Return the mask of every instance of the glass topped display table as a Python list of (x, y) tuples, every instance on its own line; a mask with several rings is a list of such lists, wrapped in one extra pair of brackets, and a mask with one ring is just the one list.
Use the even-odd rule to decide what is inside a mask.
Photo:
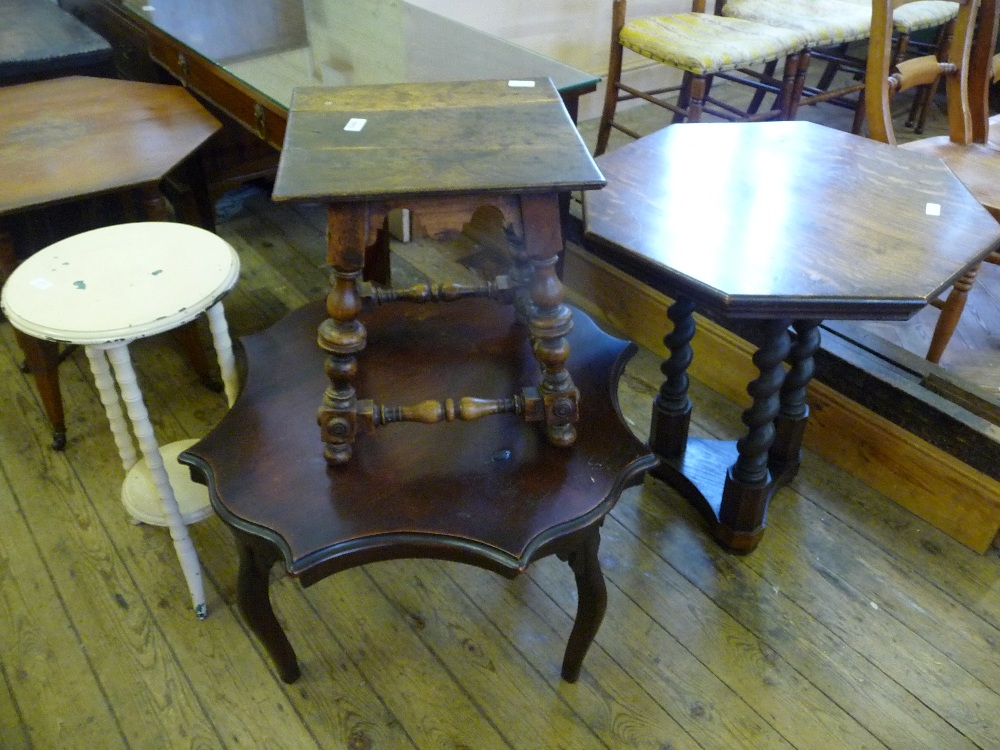
[(362, 3), (342, 0), (217, 0), (208, 6), (196, 0), (119, 0), (126, 17), (146, 31), (150, 56), (188, 87), (225, 111), (276, 149), (281, 147), (292, 92), (296, 87), (412, 83), (460, 80), (552, 78), (574, 120), (579, 96), (594, 91), (599, 78), (473, 28), (399, 0), (372, 0)]

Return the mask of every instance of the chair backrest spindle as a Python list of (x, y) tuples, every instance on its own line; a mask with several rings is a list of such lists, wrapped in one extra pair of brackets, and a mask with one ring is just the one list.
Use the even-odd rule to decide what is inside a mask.
[(990, 113), (989, 98), (990, 87), (1000, 70), (999, 55), (994, 54), (1000, 22), (1000, 4), (995, 0), (981, 0), (978, 25), (969, 63), (969, 92), (972, 121), (972, 138), (974, 143), (984, 143), (988, 142)]

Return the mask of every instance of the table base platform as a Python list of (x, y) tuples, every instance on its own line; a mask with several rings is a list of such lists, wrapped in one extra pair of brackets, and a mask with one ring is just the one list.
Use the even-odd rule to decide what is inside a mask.
[[(191, 480), (188, 468), (178, 463), (177, 456), (198, 441), (194, 439), (187, 439), (161, 446), (160, 451), (169, 480), (174, 492), (183, 523), (189, 525), (205, 519), (214, 514), (210, 503), (207, 488)], [(140, 460), (128, 472), (122, 486), (122, 503), (129, 514), (136, 522), (165, 527), (171, 525), (163, 508), (163, 502), (145, 460)]]

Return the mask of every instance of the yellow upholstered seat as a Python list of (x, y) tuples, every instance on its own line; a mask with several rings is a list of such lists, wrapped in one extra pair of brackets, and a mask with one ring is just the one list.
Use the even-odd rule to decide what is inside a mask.
[[(806, 68), (800, 65), (801, 52), (806, 46), (806, 38), (799, 32), (738, 19), (704, 13), (704, 0), (695, 0), (692, 12), (642, 18), (626, 23), (626, 0), (614, 0), (608, 82), (595, 153), (604, 153), (612, 127), (635, 138), (638, 134), (615, 120), (617, 103), (632, 99), (641, 99), (673, 111), (673, 122), (700, 120), (703, 112), (728, 120), (788, 119), (792, 114), (790, 107), (798, 98)], [(782, 80), (765, 84), (766, 90), (777, 93), (778, 98), (772, 110), (762, 113), (748, 112), (710, 95), (711, 82), (716, 78), (761, 88), (761, 73), (751, 68), (775, 63), (785, 59)], [(682, 84), (643, 90), (622, 82), (622, 61), (625, 48), (646, 58), (683, 72)], [(666, 100), (663, 95), (677, 91), (677, 100)]]
[(727, 18), (700, 13), (682, 13), (671, 15), (639, 19), (626, 24), (620, 34), (621, 44), (645, 57), (682, 70), (702, 75), (732, 70), (746, 66), (763, 64), (785, 56), (806, 46), (804, 34), (732, 18)]
[[(726, 0), (721, 11), (724, 16), (795, 30), (806, 36), (809, 56), (828, 60), (827, 68), (816, 87), (803, 87), (803, 104), (831, 101), (855, 109), (854, 132), (860, 132), (864, 109), (860, 106), (861, 94), (853, 100), (844, 97), (863, 90), (861, 78), (864, 62), (848, 56), (848, 43), (867, 39), (870, 35), (872, 6), (870, 0)], [(893, 23), (897, 36), (896, 58), (901, 60), (906, 53), (911, 33), (921, 30), (945, 26), (957, 16), (958, 4), (949, 0), (917, 0), (899, 8)], [(835, 75), (840, 68), (856, 73), (856, 78), (838, 88), (830, 88)], [(826, 51), (816, 51), (822, 48), (834, 48)]]

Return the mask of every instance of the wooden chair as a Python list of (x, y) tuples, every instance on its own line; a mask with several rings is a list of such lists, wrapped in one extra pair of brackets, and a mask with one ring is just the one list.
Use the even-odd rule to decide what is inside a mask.
[[(894, 15), (893, 23), (895, 44), (894, 59), (897, 64), (908, 57), (935, 54), (942, 58), (946, 55), (951, 36), (953, 22), (958, 12), (958, 3), (951, 0), (919, 0), (899, 7)], [(859, 77), (863, 75), (866, 63), (866, 59), (853, 57), (847, 44), (840, 46), (828, 61), (827, 66), (817, 84), (817, 89), (828, 90), (839, 70), (844, 70)], [(906, 127), (913, 127), (916, 134), (922, 133), (928, 110), (936, 89), (933, 85), (921, 86), (913, 102), (906, 123)], [(918, 32), (937, 28), (933, 42), (915, 41), (912, 36)], [(841, 0), (870, 10), (871, 0)]]
[[(867, 7), (857, 6), (837, 0), (720, 0), (720, 13), (724, 16), (797, 31), (804, 37), (806, 48), (803, 52), (807, 66), (812, 58), (834, 59), (830, 52), (840, 46), (869, 38), (870, 12)], [(798, 90), (798, 96), (791, 106), (794, 115), (801, 104), (812, 105), (828, 102), (853, 109), (855, 113), (852, 131), (860, 132), (862, 113), (860, 95), (856, 96), (864, 87), (863, 81), (853, 81), (836, 88), (802, 85)], [(765, 68), (765, 75), (770, 76), (776, 68), (772, 65)], [(761, 97), (757, 97), (750, 108), (759, 106)]]
[[(691, 12), (644, 18), (626, 22), (626, 0), (614, 0), (608, 79), (595, 153), (599, 155), (605, 152), (612, 127), (636, 139), (639, 134), (615, 119), (618, 102), (640, 99), (674, 112), (673, 122), (697, 122), (706, 113), (729, 121), (791, 119), (806, 70), (801, 53), (807, 41), (800, 33), (735, 18), (726, 18), (705, 12), (705, 0), (694, 0)], [(622, 82), (623, 55), (626, 48), (656, 62), (683, 71), (681, 85), (644, 90)], [(717, 78), (776, 93), (777, 99), (772, 109), (763, 113), (748, 111), (710, 95), (711, 84)], [(773, 83), (766, 81), (752, 68), (784, 59), (782, 79)], [(665, 100), (663, 94), (678, 92), (677, 102)]]
[[(984, 207), (1000, 222), (1000, 151), (989, 143), (988, 89), (997, 34), (997, 0), (967, 0), (961, 3), (946, 61), (942, 62), (932, 55), (911, 59), (895, 65), (892, 56), (893, 0), (879, 0), (873, 3), (871, 36), (866, 77), (866, 108), (871, 138), (892, 144), (896, 143), (890, 106), (893, 95), (915, 86), (930, 84), (942, 78), (946, 83), (948, 135), (912, 141), (899, 147), (942, 159)], [(939, 362), (965, 306), (967, 297), (979, 269), (978, 264), (957, 280), (947, 296), (931, 303), (942, 310), (925, 357), (932, 362)], [(994, 252), (986, 259), (1000, 264), (1000, 253)]]

